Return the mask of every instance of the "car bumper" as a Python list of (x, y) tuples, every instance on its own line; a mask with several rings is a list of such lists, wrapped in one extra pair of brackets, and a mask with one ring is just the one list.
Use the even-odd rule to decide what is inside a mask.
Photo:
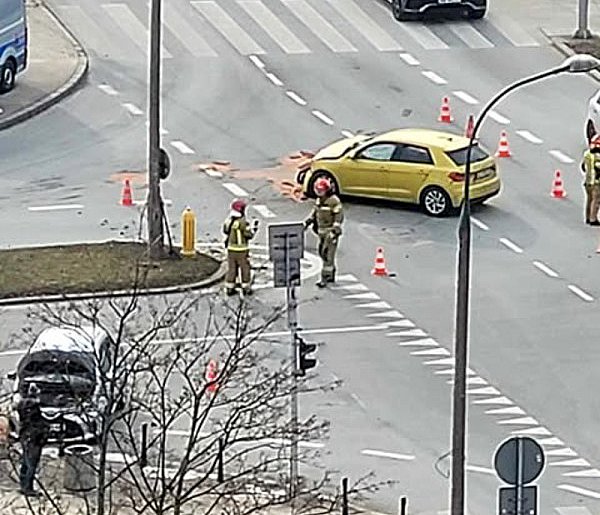
[[(499, 194), (501, 187), (501, 182), (497, 175), (494, 179), (480, 183), (475, 183), (470, 186), (470, 197), (472, 202), (483, 202)], [(463, 198), (463, 184), (458, 184), (449, 192), (453, 206), (456, 208), (461, 205)]]
[(442, 3), (434, 2), (423, 3), (418, 1), (413, 3), (409, 0), (404, 9), (407, 13), (416, 14), (425, 14), (429, 12), (444, 10), (459, 10), (471, 12), (471, 13), (485, 11), (486, 9), (486, 4), (479, 2)]

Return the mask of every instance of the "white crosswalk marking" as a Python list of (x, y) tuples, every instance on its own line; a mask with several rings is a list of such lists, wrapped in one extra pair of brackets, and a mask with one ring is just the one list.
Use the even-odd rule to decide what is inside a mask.
[(175, 7), (171, 6), (167, 3), (165, 6), (163, 16), (165, 25), (179, 40), (191, 54), (197, 57), (217, 57), (216, 53), (200, 35), (197, 29), (194, 28)]
[(556, 507), (555, 510), (561, 515), (593, 515), (588, 508), (581, 506), (568, 506), (566, 507)]
[(450, 48), (447, 44), (439, 38), (429, 29), (425, 25), (419, 24), (411, 24), (407, 23), (405, 24), (398, 24), (401, 30), (405, 32), (413, 39), (424, 48), (428, 50), (444, 50)]
[(488, 48), (492, 48), (495, 46), (471, 25), (467, 23), (457, 23), (449, 25), (450, 30), (462, 40), (468, 46), (475, 49)]
[(506, 37), (512, 44), (519, 47), (524, 46), (540, 46), (540, 43), (530, 35), (521, 27), (511, 19), (506, 16), (495, 13), (488, 13), (488, 19), (500, 33)]
[(206, 18), (211, 25), (225, 37), (234, 48), (243, 55), (258, 54), (264, 54), (265, 52), (260, 45), (253, 40), (216, 2), (210, 0), (206, 1), (194, 1), (190, 3)]
[(376, 48), (381, 51), (399, 51), (403, 50), (401, 46), (371, 18), (352, 0), (328, 0), (331, 5), (337, 10), (339, 14), (347, 20)]
[[(145, 55), (147, 55), (149, 44), (148, 31), (142, 23), (134, 14), (126, 4), (117, 3), (111, 4), (103, 4), (102, 6), (120, 28), (134, 43)], [(173, 57), (163, 46), (162, 51), (162, 57), (168, 59)]]
[(357, 52), (356, 48), (311, 6), (304, 0), (281, 0), (299, 20), (303, 22), (309, 30), (334, 52)]
[(253, 18), (286, 53), (293, 54), (301, 54), (310, 53), (310, 49), (269, 10), (261, 1), (255, 0), (238, 0), (239, 5)]

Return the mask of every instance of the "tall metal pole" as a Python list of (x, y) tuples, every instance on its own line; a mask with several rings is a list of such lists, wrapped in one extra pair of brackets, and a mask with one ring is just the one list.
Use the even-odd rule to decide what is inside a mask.
[(465, 177), (462, 206), (458, 229), (458, 252), (456, 292), (455, 337), (454, 345), (455, 371), (453, 394), (452, 427), (451, 510), (451, 515), (464, 515), (465, 493), (465, 452), (467, 417), (466, 392), (466, 382), (468, 358), (468, 343), (471, 255), (471, 217), (470, 192), (472, 147), (486, 115), (503, 97), (519, 87), (569, 70), (569, 65), (563, 65), (515, 82), (498, 93), (483, 109), (475, 122), (467, 151), (465, 167)]
[(149, 174), (147, 204), (148, 242), (150, 257), (157, 258), (161, 256), (163, 248), (163, 230), (159, 170), (160, 142), (160, 95), (161, 61), (161, 0), (152, 0), (150, 27), (149, 100), (148, 166)]
[(578, 15), (578, 27), (574, 35), (574, 38), (583, 39), (587, 39), (591, 38), (591, 33), (589, 29), (589, 0), (579, 0)]

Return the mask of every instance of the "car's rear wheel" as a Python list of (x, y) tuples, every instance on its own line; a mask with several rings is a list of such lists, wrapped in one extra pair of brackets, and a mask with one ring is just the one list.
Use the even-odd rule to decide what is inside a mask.
[(421, 195), (421, 199), (420, 203), (422, 208), (428, 216), (440, 217), (445, 216), (450, 213), (452, 206), (450, 197), (445, 190), (437, 186), (432, 186), (425, 189)]
[(331, 173), (324, 170), (318, 170), (313, 173), (310, 179), (306, 192), (306, 196), (310, 198), (315, 198), (316, 194), (314, 188), (316, 181), (321, 178), (325, 178), (329, 180), (330, 184), (332, 185), (333, 193), (337, 195), (340, 193), (339, 186), (336, 180)]
[(8, 59), (0, 71), (0, 94), (6, 93), (10, 91), (14, 88), (15, 83), (16, 71), (16, 65), (13, 59)]
[(471, 19), (481, 19), (485, 16), (486, 12), (485, 8), (480, 10), (471, 10), (468, 14), (468, 18)]
[(596, 133), (596, 129), (592, 120), (588, 120), (586, 126), (586, 132), (587, 142), (589, 143), (593, 137)]
[(402, 4), (402, 0), (394, 0), (392, 4), (392, 10), (394, 18), (398, 21), (407, 21), (411, 19), (411, 15), (406, 12)]

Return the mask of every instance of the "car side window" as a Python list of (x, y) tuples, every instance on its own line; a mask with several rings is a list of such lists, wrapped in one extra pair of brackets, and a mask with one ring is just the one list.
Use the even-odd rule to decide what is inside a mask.
[(398, 145), (398, 146), (392, 158), (393, 161), (422, 164), (428, 164), (433, 165), (434, 163), (429, 150), (427, 148), (410, 145)]
[(356, 157), (360, 159), (363, 159), (379, 161), (390, 161), (396, 149), (396, 145), (391, 143), (380, 143), (378, 144), (374, 144), (359, 152)]

